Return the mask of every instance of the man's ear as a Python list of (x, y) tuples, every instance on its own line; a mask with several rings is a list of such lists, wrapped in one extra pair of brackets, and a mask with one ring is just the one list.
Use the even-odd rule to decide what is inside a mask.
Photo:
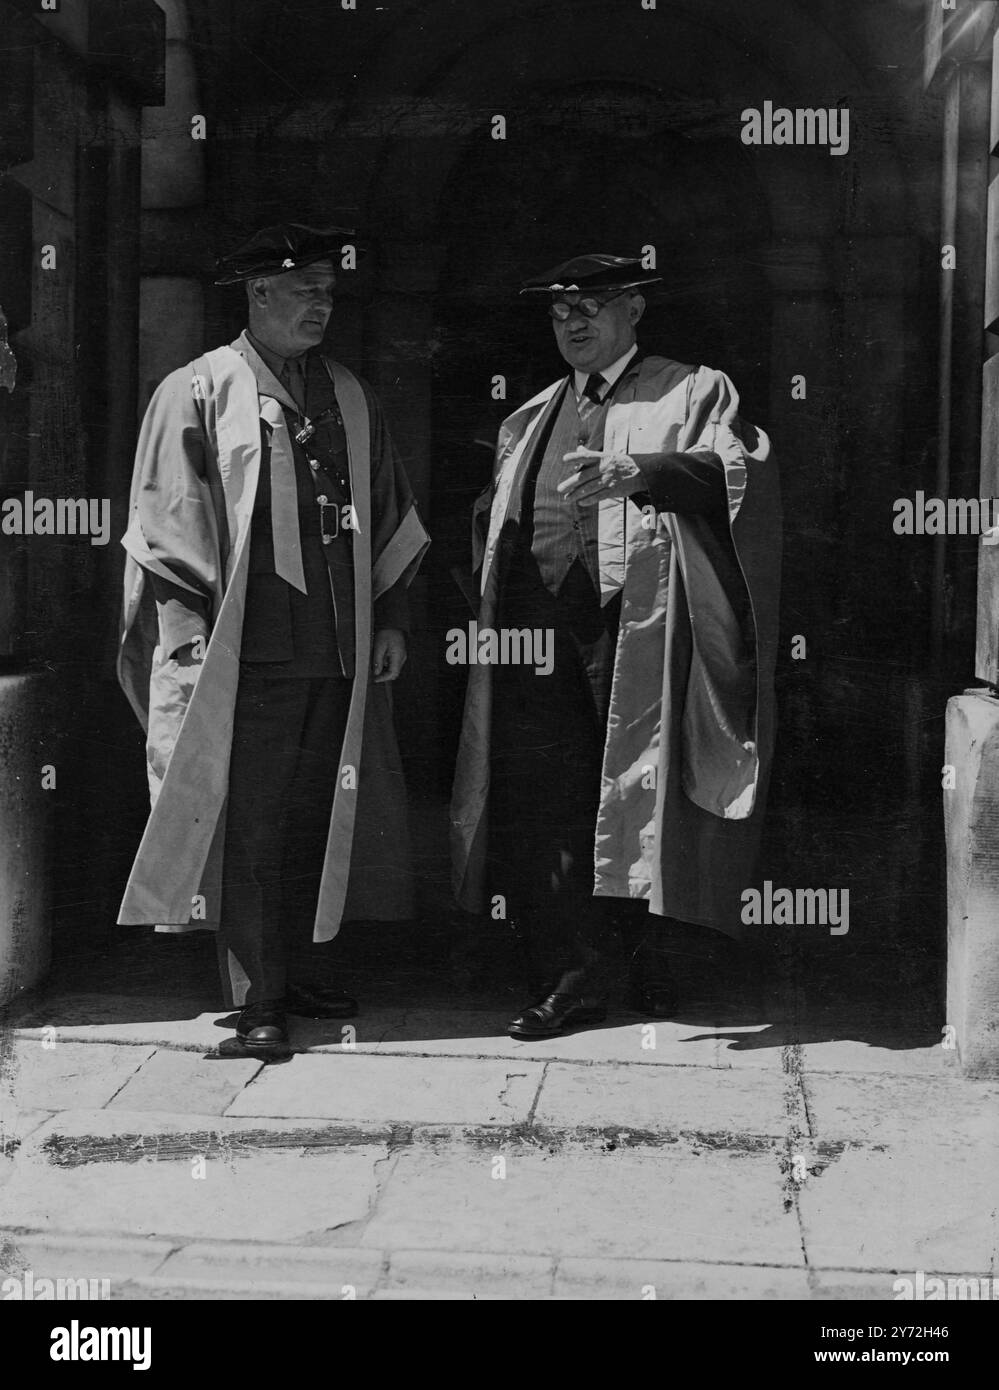
[(633, 325), (637, 325), (644, 313), (646, 302), (643, 296), (639, 293), (632, 296), (629, 305), (629, 315), (630, 321)]
[(267, 293), (269, 282), (265, 276), (246, 281), (247, 298), (250, 305), (265, 306), (267, 302)]

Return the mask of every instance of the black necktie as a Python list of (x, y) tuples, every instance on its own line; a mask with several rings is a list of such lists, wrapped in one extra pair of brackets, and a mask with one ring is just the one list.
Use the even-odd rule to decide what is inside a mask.
[(593, 373), (588, 376), (586, 384), (583, 391), (583, 395), (595, 404), (600, 404), (602, 397), (602, 392), (605, 385), (605, 380), (601, 374), (597, 373)]
[(300, 414), (305, 415), (305, 379), (302, 361), (298, 357), (286, 359), (279, 378), (293, 399)]
[[(298, 498), (294, 459), (291, 449), (285, 449), (279, 446), (272, 448), (270, 459), (271, 507), (275, 573), (302, 593), (307, 592), (301, 555), (301, 544), (298, 513)], [(293, 359), (286, 359), (278, 378), (294, 401), (300, 413), (304, 415), (304, 377), (299, 363)]]
[(589, 374), (578, 405), (578, 412), (581, 425), (586, 423), (596, 411), (601, 403), (601, 390), (606, 385), (605, 380), (599, 373)]

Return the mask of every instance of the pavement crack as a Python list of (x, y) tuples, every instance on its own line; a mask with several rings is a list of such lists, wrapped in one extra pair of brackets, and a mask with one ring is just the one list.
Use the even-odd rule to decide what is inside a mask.
[(536, 1113), (549, 1069), (552, 1063), (547, 1059), (543, 1064), (536, 1091), (529, 1109), (524, 1125), (525, 1131), (529, 1133), (534, 1130)]
[(507, 1094), (510, 1088), (512, 1082), (516, 1079), (526, 1078), (529, 1074), (528, 1072), (508, 1072), (505, 1073), (505, 1079), (497, 1098), (498, 1105), (502, 1105), (506, 1104)]
[(784, 1152), (780, 1155), (780, 1166), (783, 1176), (782, 1197), (785, 1214), (797, 1206), (798, 1187), (808, 1176), (808, 1163), (804, 1150), (811, 1137), (802, 1083), (803, 1051), (800, 1043), (785, 1044), (781, 1049), (781, 1065), (784, 1078), (783, 1087), (783, 1103), (786, 1123)]

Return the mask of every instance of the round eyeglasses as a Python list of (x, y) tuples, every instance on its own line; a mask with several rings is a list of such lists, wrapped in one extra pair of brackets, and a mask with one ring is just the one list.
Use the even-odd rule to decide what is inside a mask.
[(574, 305), (565, 300), (555, 300), (549, 307), (549, 313), (552, 318), (562, 322), (566, 321), (577, 311), (588, 318), (594, 318), (606, 304), (619, 297), (628, 291), (623, 290), (599, 299), (593, 296), (581, 297)]

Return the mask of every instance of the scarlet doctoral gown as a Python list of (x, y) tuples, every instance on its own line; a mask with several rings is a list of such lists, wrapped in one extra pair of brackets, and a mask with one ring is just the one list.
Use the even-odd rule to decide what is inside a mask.
[[(614, 396), (605, 423), (604, 451), (628, 453), (641, 465), (671, 453), (710, 451), (724, 464), (729, 544), (707, 517), (638, 507), (631, 499), (605, 499), (598, 505), (599, 561), (602, 603), (621, 590), (621, 608), (594, 836), (594, 895), (645, 899), (651, 912), (741, 935), (741, 892), (753, 884), (774, 736), (773, 680), (777, 641), (781, 528), (778, 478), (766, 435), (738, 419), (738, 394), (722, 372), (648, 356)], [(503, 587), (504, 529), (516, 524), (531, 463), (562, 396), (563, 377), (513, 413), (501, 425), (492, 484), (476, 504), (473, 522), (474, 568), (481, 571), (479, 629), (494, 626)], [(470, 912), (486, 907), (493, 673), (489, 664), (470, 667), (452, 802), (452, 843), (455, 897)], [(543, 677), (538, 678), (538, 698), (545, 698)]]
[[(152, 810), (129, 878), (118, 921), (176, 931), (219, 926), (225, 811), (248, 565), (251, 516), (262, 459), (280, 454), (290, 467), (292, 447), (281, 404), (294, 404), (243, 336), (169, 375), (153, 395), (141, 429), (133, 476), (118, 673), (122, 686), (146, 732)], [(347, 369), (329, 360), (347, 437), (352, 502), (356, 656), (352, 693), (315, 920), (315, 941), (330, 940), (344, 919), (404, 919), (412, 914), (402, 773), (392, 724), (389, 685), (370, 680), (373, 602), (386, 589), (411, 580), (429, 542), (376, 403)], [(150, 575), (157, 575), (209, 601), (203, 661), (180, 663), (161, 648)]]

